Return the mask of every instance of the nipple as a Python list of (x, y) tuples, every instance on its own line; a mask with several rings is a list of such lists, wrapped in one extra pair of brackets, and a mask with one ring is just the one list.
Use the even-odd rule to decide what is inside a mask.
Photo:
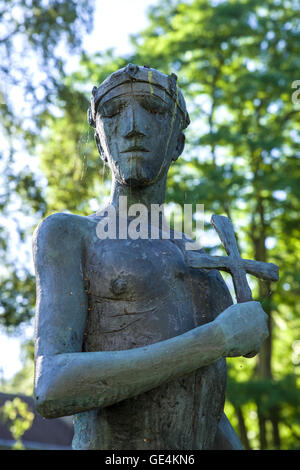
[(125, 292), (127, 288), (127, 281), (123, 279), (118, 278), (112, 282), (112, 286), (111, 287), (114, 294), (119, 295)]

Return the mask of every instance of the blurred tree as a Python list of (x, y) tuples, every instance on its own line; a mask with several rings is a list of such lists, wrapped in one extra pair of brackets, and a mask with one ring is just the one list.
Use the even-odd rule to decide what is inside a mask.
[(22, 400), (18, 397), (17, 397), (12, 400), (7, 400), (1, 408), (0, 411), (0, 419), (8, 424), (8, 428), (12, 435), (15, 440), (15, 443), (13, 447), (16, 450), (23, 450), (22, 437), (25, 432), (31, 427), (34, 418), (34, 414), (29, 410), (27, 403)]
[[(22, 109), (23, 113), (20, 116), (20, 91), (25, 99), (24, 105), (29, 104), (27, 117), (31, 120), (39, 115), (45, 104), (52, 103), (65, 71), (64, 65), (66, 54), (78, 53), (81, 49), (81, 43), (84, 33), (92, 29), (93, 24), (92, 19), (94, 0), (67, 1), (55, 0), (0, 0), (0, 11), (1, 25), (0, 48), (1, 59), (0, 70), (2, 93), (1, 121), (2, 125), (9, 125), (16, 123), (24, 129), (24, 113), (27, 109)], [(14, 98), (13, 93), (17, 93), (17, 102)]]
[(66, 58), (80, 53), (83, 34), (91, 29), (94, 0), (67, 1), (55, 0), (0, 0), (0, 17), (1, 21), (0, 40), (0, 125), (2, 137), (0, 144), (1, 187), (0, 196), (1, 217), (0, 224), (2, 268), (0, 272), (0, 325), (12, 331), (17, 325), (32, 317), (34, 300), (34, 281), (30, 264), (30, 249), (25, 243), (32, 231), (33, 223), (45, 214), (46, 206), (43, 188), (45, 184), (41, 172), (36, 172), (35, 149), (36, 137), (40, 135), (42, 125), (41, 114), (50, 107), (54, 113), (54, 103), (66, 72)]

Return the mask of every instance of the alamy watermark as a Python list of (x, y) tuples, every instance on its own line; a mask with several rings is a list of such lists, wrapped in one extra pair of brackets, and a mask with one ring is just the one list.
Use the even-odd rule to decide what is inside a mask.
[[(96, 233), (99, 239), (129, 239), (133, 240), (142, 239), (180, 239), (185, 241), (185, 246), (186, 250), (196, 250), (201, 248), (199, 240), (204, 231), (204, 204), (184, 204), (183, 207), (178, 204), (166, 207), (164, 204), (152, 204), (150, 209), (142, 203), (133, 204), (128, 207), (127, 200), (127, 196), (120, 196), (118, 210), (111, 204), (97, 212), (101, 219), (98, 223), (96, 229)], [(166, 216), (166, 212), (170, 221), (173, 217), (173, 228), (172, 230)], [(193, 213), (193, 206), (196, 210)]]
[(296, 92), (295, 90), (292, 94), (292, 103), (295, 104), (300, 104), (300, 80), (296, 80), (292, 82), (292, 88), (295, 89), (296, 87)]

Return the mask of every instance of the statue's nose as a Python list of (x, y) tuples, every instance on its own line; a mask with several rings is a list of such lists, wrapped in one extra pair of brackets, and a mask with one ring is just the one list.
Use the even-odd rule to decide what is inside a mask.
[(144, 137), (145, 135), (142, 130), (142, 123), (143, 119), (138, 106), (137, 106), (135, 102), (134, 104), (130, 105), (127, 108), (126, 119), (126, 128), (124, 133), (124, 137), (130, 139), (130, 138), (139, 137)]

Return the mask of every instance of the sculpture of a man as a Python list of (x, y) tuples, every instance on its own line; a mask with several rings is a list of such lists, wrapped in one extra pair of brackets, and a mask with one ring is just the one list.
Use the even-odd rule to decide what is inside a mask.
[[(161, 236), (151, 239), (123, 237), (118, 232), (115, 239), (97, 237), (97, 227), (104, 211), (86, 217), (62, 213), (50, 215), (35, 230), (33, 246), (37, 280), (35, 398), (37, 409), (46, 418), (74, 415), (74, 433), (73, 445), (74, 449), (189, 449), (240, 448), (240, 443), (223, 412), (226, 376), (226, 356), (240, 356), (259, 349), (268, 334), (266, 316), (258, 302), (251, 302), (232, 305), (231, 295), (217, 270), (189, 269), (186, 260), (185, 237), (165, 239)], [(184, 131), (189, 122), (185, 102), (176, 82), (176, 75), (167, 76), (153, 69), (130, 65), (110, 75), (98, 88), (94, 88), (88, 122), (95, 128), (95, 137), (100, 154), (112, 171), (111, 204), (120, 218), (119, 196), (127, 196), (129, 205), (140, 202), (150, 209), (151, 204), (163, 204), (168, 170), (184, 149)]]

